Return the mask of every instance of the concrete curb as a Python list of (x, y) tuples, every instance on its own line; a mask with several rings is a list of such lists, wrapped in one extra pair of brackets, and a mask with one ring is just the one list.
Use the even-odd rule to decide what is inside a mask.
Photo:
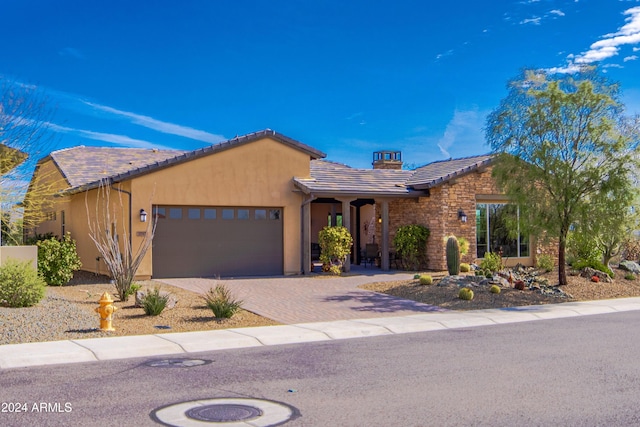
[(640, 297), (629, 298), (495, 309), (462, 312), (458, 311), (427, 313), (398, 317), (385, 317), (273, 326), (241, 328), (209, 331), (174, 333), (50, 342), (0, 345), (0, 369), (144, 357), (185, 354), (199, 352), (298, 343), (370, 337), (385, 335), (432, 331), (521, 322), (640, 310)]

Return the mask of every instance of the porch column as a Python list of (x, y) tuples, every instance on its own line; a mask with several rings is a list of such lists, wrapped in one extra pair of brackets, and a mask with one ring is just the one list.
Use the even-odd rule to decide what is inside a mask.
[[(352, 229), (351, 224), (351, 212), (350, 203), (356, 199), (354, 198), (344, 199), (336, 199), (342, 203), (342, 224), (347, 230), (351, 235), (353, 237)], [(347, 256), (344, 264), (344, 268), (345, 272), (350, 272), (350, 261), (351, 257)]]
[(389, 203), (387, 199), (384, 199), (375, 201), (381, 205), (382, 232), (381, 241), (381, 269), (384, 271), (388, 271), (390, 268), (389, 255), (390, 246), (389, 241)]
[(304, 274), (309, 274), (311, 271), (311, 203), (315, 198), (314, 196), (302, 204), (302, 225), (301, 229), (302, 235), (302, 270)]

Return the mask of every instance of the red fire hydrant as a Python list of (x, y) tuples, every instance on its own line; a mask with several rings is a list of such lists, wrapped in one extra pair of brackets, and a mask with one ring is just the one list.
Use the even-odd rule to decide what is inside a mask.
[(108, 292), (104, 292), (99, 301), (100, 306), (94, 310), (100, 315), (100, 330), (105, 331), (115, 331), (112, 325), (112, 314), (118, 309), (113, 304), (113, 300), (111, 296)]

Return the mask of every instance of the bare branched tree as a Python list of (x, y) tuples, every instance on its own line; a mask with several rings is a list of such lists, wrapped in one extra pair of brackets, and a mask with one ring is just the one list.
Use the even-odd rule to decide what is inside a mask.
[[(32, 229), (41, 222), (53, 203), (52, 195), (57, 189), (53, 180), (42, 177), (37, 185), (30, 188), (30, 179), (38, 159), (51, 151), (55, 144), (49, 126), (53, 111), (47, 98), (34, 86), (13, 81), (0, 76), (0, 204), (2, 229), (14, 231), (10, 233), (3, 233), (3, 236), (11, 235), (21, 240), (22, 230), (14, 230), (18, 225), (27, 229)], [(20, 244), (20, 241), (3, 242), (3, 244)], [(29, 200), (23, 200), (29, 187)]]
[[(155, 230), (156, 219), (147, 222), (144, 238), (135, 252), (132, 247), (132, 239), (131, 230), (127, 229), (124, 219), (129, 218), (130, 212), (125, 212), (125, 204), (122, 199), (122, 192), (118, 191), (118, 201), (112, 204), (111, 197), (112, 186), (104, 180), (97, 189), (95, 208), (92, 214), (89, 204), (87, 191), (85, 199), (90, 237), (95, 244), (109, 271), (116, 287), (116, 291), (121, 301), (127, 301), (130, 294), (130, 289), (136, 273), (143, 259), (151, 245)], [(122, 219), (123, 224), (118, 227), (118, 218)]]

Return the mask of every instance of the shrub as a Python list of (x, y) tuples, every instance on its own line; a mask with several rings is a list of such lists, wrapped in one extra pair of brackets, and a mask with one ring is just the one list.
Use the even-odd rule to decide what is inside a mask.
[(486, 252), (480, 266), (482, 269), (487, 270), (494, 272), (498, 271), (502, 269), (502, 260), (499, 254), (490, 252)]
[(541, 269), (547, 272), (549, 272), (553, 270), (554, 265), (554, 261), (552, 256), (547, 254), (542, 254), (537, 257), (537, 268)]
[(572, 265), (577, 262), (586, 262), (587, 264), (600, 262), (603, 258), (603, 254), (593, 236), (588, 234), (575, 231), (568, 233), (567, 240), (567, 262)]
[(490, 269), (489, 271), (488, 269), (484, 271), (484, 273), (485, 277), (490, 279), (493, 278), (493, 274)]
[(132, 283), (128, 290), (126, 291), (126, 295), (127, 297), (137, 294), (135, 293), (141, 289), (141, 285), (134, 283)]
[(61, 286), (68, 283), (74, 275), (72, 273), (83, 266), (77, 253), (75, 240), (71, 239), (70, 233), (66, 233), (62, 240), (51, 238), (37, 242), (38, 250), (38, 270), (47, 284)]
[(489, 290), (491, 293), (496, 294), (500, 294), (501, 290), (499, 286), (497, 285), (492, 285)]
[(468, 253), (470, 245), (468, 240), (463, 237), (459, 237), (457, 238), (459, 246), (460, 254), (461, 255), (465, 255)]
[(632, 273), (631, 272), (627, 272), (624, 277), (627, 280), (635, 280), (636, 276)]
[(345, 227), (337, 226), (325, 226), (319, 233), (319, 243), (321, 250), (320, 260), (324, 266), (329, 266), (328, 268), (331, 273), (338, 275), (342, 272), (342, 267), (346, 257), (350, 254), (353, 241), (352, 236)]
[(430, 234), (430, 230), (426, 227), (421, 225), (414, 224), (410, 225), (405, 225), (398, 228), (393, 239), (393, 244), (398, 255), (400, 255), (408, 269), (417, 270), (421, 267), (425, 260), (427, 240)]
[(577, 270), (581, 270), (587, 267), (593, 268), (593, 269), (607, 273), (612, 279), (614, 276), (614, 272), (610, 268), (605, 265), (599, 260), (580, 260), (572, 263), (572, 268)]
[(428, 275), (421, 275), (419, 281), (421, 285), (431, 285), (433, 284), (433, 280), (432, 276)]
[(210, 288), (203, 297), (206, 305), (213, 313), (216, 318), (231, 318), (241, 307), (243, 302), (232, 298), (230, 290), (225, 285), (218, 285), (214, 288)]
[(419, 274), (415, 274), (413, 278), (416, 279), (420, 279), (421, 275)]
[(466, 273), (470, 271), (470, 265), (467, 263), (461, 263), (460, 266), (460, 272), (462, 272)]
[(147, 291), (141, 302), (144, 311), (146, 315), (156, 316), (160, 314), (165, 308), (169, 299), (169, 294), (166, 293), (162, 294), (159, 287), (155, 287), (152, 291)]
[(11, 307), (29, 307), (34, 305), (41, 301), (45, 294), (46, 283), (38, 274), (29, 261), (21, 262), (10, 259), (0, 267), (0, 305), (5, 305)]
[(472, 290), (468, 288), (465, 287), (465, 288), (460, 289), (458, 296), (460, 299), (467, 300), (471, 300), (474, 298), (474, 294)]

